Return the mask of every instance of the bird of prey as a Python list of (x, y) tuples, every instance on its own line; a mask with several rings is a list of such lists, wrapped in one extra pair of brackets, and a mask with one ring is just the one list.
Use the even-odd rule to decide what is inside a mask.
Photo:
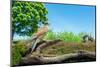
[(32, 41), (34, 41), (34, 43), (32, 45), (31, 49), (31, 53), (35, 50), (37, 43), (40, 42), (45, 35), (48, 31), (49, 29), (49, 25), (47, 24), (43, 26), (38, 29), (36, 33), (34, 33), (32, 37)]

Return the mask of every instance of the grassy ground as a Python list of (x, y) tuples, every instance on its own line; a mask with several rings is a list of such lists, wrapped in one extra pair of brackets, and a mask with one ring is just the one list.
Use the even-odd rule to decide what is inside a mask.
[(58, 43), (54, 45), (44, 48), (42, 51), (43, 54), (50, 54), (61, 55), (69, 53), (73, 53), (77, 51), (82, 50), (90, 51), (93, 52), (91, 51), (95, 52), (95, 42), (79, 43), (71, 42), (61, 42), (59, 43)]

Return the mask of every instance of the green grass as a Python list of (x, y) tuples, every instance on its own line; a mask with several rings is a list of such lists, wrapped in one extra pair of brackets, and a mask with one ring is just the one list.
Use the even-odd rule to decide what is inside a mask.
[(50, 30), (46, 35), (44, 38), (44, 39), (49, 40), (53, 40), (58, 39), (68, 42), (81, 42), (82, 38), (82, 36), (86, 34), (87, 33), (80, 32), (82, 33), (76, 34), (72, 32), (56, 32), (58, 33), (53, 32)]

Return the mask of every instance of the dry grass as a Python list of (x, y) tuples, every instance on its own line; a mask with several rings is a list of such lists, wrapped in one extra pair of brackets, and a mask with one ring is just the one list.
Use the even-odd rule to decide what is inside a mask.
[(51, 46), (45, 47), (47, 48), (42, 49), (42, 53), (45, 54), (51, 54), (60, 55), (64, 54), (71, 53), (81, 50), (84, 50), (91, 51), (95, 52), (95, 46), (96, 48), (95, 43), (96, 42), (90, 42), (92, 43), (88, 42), (86, 43), (82, 43), (68, 42), (60, 42)]

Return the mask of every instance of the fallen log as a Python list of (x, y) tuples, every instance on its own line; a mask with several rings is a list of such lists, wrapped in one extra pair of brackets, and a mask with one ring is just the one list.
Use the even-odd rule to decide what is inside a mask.
[(20, 63), (17, 65), (31, 65), (44, 64), (58, 63), (60, 63), (66, 60), (67, 62), (69, 59), (76, 58), (77, 60), (81, 60), (82, 57), (87, 57), (91, 59), (89, 60), (96, 60), (96, 56), (95, 52), (91, 52), (82, 50), (80, 51), (79, 51), (75, 53), (71, 53), (57, 56), (49, 57), (48, 57), (41, 55), (34, 56), (26, 57), (22, 58), (22, 59)]

